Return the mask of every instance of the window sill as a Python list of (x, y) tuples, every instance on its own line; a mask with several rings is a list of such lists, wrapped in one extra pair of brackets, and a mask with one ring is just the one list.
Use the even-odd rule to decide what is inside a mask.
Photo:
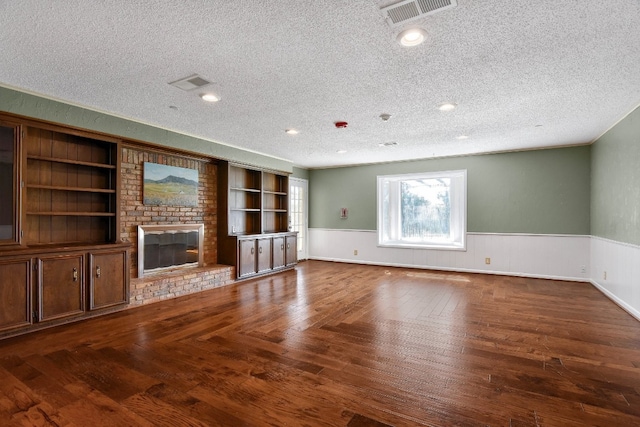
[(466, 245), (448, 244), (414, 244), (403, 242), (399, 242), (395, 243), (378, 243), (376, 246), (386, 248), (397, 248), (414, 249), (437, 250), (466, 251)]

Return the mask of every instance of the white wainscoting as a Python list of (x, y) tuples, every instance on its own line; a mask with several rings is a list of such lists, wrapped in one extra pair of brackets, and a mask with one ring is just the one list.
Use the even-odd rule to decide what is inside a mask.
[[(544, 235), (495, 233), (467, 233), (467, 251), (391, 248), (377, 247), (377, 232), (369, 230), (344, 230), (312, 228), (310, 232), (310, 259), (428, 269), (485, 273), (589, 282), (633, 316), (640, 321), (640, 246), (618, 242), (594, 236), (568, 235)], [(485, 264), (485, 258), (491, 258), (491, 264)], [(354, 255), (354, 249), (359, 253)]]
[(594, 236), (591, 239), (591, 270), (590, 275), (592, 284), (619, 305), (640, 321), (640, 246), (618, 242)]
[[(590, 273), (591, 249), (590, 236), (574, 235), (546, 235), (494, 233), (467, 233), (467, 251), (445, 250), (435, 250), (377, 247), (377, 231), (365, 230), (344, 230), (311, 228), (310, 233), (310, 258), (320, 260), (444, 270), (485, 273), (589, 282), (591, 278)], [(485, 264), (485, 258), (491, 258), (491, 264)], [(354, 255), (356, 249), (358, 254)]]

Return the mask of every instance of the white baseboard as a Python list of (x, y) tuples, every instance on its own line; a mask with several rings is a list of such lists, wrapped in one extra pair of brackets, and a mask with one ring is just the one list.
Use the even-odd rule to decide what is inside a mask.
[(590, 280), (582, 277), (552, 276), (548, 275), (533, 274), (514, 272), (506, 272), (482, 269), (453, 268), (449, 268), (438, 266), (418, 266), (410, 264), (391, 263), (381, 262), (358, 261), (324, 257), (309, 257), (309, 259), (323, 261), (349, 263), (367, 265), (373, 265), (391, 267), (410, 268), (440, 271), (487, 274), (521, 277), (555, 280), (570, 281), (590, 283)]
[(615, 303), (635, 318), (640, 321), (640, 311), (631, 306), (621, 299), (597, 282), (591, 279), (590, 283)]

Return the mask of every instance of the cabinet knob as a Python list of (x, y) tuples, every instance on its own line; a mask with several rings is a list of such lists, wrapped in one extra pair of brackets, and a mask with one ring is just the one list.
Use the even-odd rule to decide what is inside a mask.
[(78, 279), (78, 270), (77, 268), (73, 268), (73, 281), (77, 281)]
[(97, 266), (96, 269), (96, 277), (99, 278), (101, 277), (101, 270), (100, 266)]
[(289, 242), (287, 245), (287, 249), (290, 249), (290, 245)]
[(262, 248), (260, 245), (259, 249), (259, 253), (262, 254)]
[(281, 245), (281, 250), (284, 250), (284, 244)]
[(251, 249), (251, 254), (253, 255), (255, 253), (255, 249), (253, 246)]

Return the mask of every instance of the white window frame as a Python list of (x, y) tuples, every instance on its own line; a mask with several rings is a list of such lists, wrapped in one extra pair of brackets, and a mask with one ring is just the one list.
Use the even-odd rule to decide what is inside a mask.
[[(377, 176), (377, 212), (378, 246), (383, 247), (397, 247), (454, 250), (466, 250), (467, 213), (466, 209), (467, 201), (467, 170), (455, 170), (449, 171), (427, 172), (396, 175)], [(451, 213), (450, 234), (451, 239), (446, 241), (438, 240), (418, 242), (403, 240), (401, 236), (400, 197), (400, 183), (407, 180), (426, 179), (436, 179), (439, 178), (447, 178), (451, 179), (450, 192)], [(385, 230), (384, 217), (383, 213), (385, 208), (384, 189), (387, 182), (389, 186), (389, 211), (391, 218), (391, 230)]]

